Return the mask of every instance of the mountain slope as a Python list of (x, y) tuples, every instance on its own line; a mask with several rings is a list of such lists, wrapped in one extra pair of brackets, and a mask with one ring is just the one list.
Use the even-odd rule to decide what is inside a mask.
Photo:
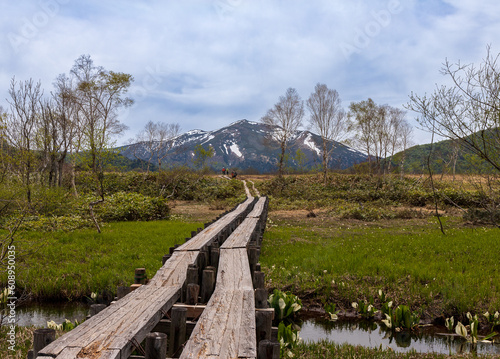
[[(164, 162), (165, 166), (180, 165), (193, 166), (194, 150), (196, 145), (200, 145), (207, 150), (210, 145), (214, 150), (214, 155), (206, 164), (215, 169), (227, 168), (241, 170), (254, 170), (260, 172), (276, 172), (280, 151), (279, 144), (275, 141), (271, 140), (273, 129), (260, 123), (241, 120), (215, 131), (193, 130), (178, 136), (173, 140), (172, 148)], [(322, 147), (321, 137), (308, 131), (297, 131), (293, 137), (288, 152), (288, 166), (295, 169), (307, 170), (321, 165)], [(329, 167), (333, 169), (344, 169), (366, 160), (366, 155), (339, 143), (335, 142), (333, 151), (331, 155)], [(120, 148), (121, 154), (128, 158), (146, 160), (150, 159), (150, 153), (143, 144), (138, 143)], [(303, 154), (297, 158), (297, 150)], [(156, 164), (156, 157), (153, 155), (152, 161)]]

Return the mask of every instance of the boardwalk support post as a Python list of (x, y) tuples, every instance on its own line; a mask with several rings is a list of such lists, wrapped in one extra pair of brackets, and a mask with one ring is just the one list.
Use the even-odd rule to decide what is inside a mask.
[(163, 333), (153, 332), (146, 335), (145, 354), (145, 359), (162, 359), (166, 358), (167, 346), (167, 335)]
[(136, 268), (135, 271), (134, 280), (134, 284), (145, 284), (146, 280), (146, 269), (144, 268)]
[(271, 338), (272, 323), (273, 313), (269, 311), (256, 311), (255, 316), (256, 314), (256, 337), (258, 344), (262, 340), (270, 340)]
[(259, 342), (257, 359), (279, 359), (280, 357), (280, 345), (278, 342), (274, 342), (269, 340), (261, 340), (263, 341)]
[(89, 313), (90, 317), (91, 317), (97, 314), (101, 311), (105, 309), (106, 307), (106, 305), (104, 304), (92, 304), (90, 307), (90, 311)]
[(183, 345), (186, 340), (186, 328), (187, 312), (187, 308), (179, 307), (173, 307), (171, 311), (171, 321), (169, 343), (169, 348), (168, 353), (169, 357), (179, 357), (178, 349)]
[(33, 338), (33, 358), (36, 358), (38, 356), (38, 352), (55, 340), (55, 331), (54, 329), (46, 328), (41, 328), (43, 329), (38, 329), (34, 331)]
[(186, 296), (186, 304), (191, 305), (196, 305), (198, 302), (198, 298), (200, 290), (200, 286), (197, 284), (191, 283), (187, 285)]
[(203, 270), (202, 278), (201, 293), (201, 302), (206, 304), (209, 300), (214, 290), (216, 281), (216, 271), (214, 267), (208, 266), (210, 267), (205, 267), (207, 268)]
[(117, 300), (118, 300), (124, 297), (131, 292), (130, 286), (117, 286)]

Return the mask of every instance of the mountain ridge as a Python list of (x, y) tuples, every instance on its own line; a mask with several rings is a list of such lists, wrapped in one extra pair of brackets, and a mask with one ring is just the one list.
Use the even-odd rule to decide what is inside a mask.
[[(276, 129), (263, 124), (242, 119), (216, 130), (206, 131), (199, 129), (194, 129), (179, 135), (172, 139), (172, 148), (167, 154), (163, 163), (168, 167), (183, 165), (193, 167), (194, 149), (198, 144), (207, 149), (210, 145), (214, 150), (214, 156), (207, 161), (207, 165), (215, 171), (224, 167), (239, 170), (251, 170), (263, 173), (276, 172), (280, 151), (279, 145), (273, 138), (272, 134)], [(292, 137), (287, 157), (287, 167), (298, 170), (309, 170), (321, 167), (322, 145), (321, 137), (307, 130), (298, 130)], [(367, 155), (338, 142), (331, 142), (334, 146), (329, 163), (329, 169), (345, 169), (367, 160)], [(149, 151), (143, 142), (120, 147), (120, 154), (132, 160), (138, 159), (145, 161), (151, 159), (152, 163), (157, 163), (157, 156)]]

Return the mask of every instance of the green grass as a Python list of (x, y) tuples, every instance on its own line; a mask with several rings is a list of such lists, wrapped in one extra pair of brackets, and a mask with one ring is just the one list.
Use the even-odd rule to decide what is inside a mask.
[[(435, 224), (415, 221), (387, 221), (384, 226), (380, 222), (368, 224), (351, 221), (351, 225), (318, 220), (311, 224), (306, 221), (278, 221), (268, 225), (263, 244), (261, 262), (267, 274), (268, 285), (273, 288), (287, 288), (301, 296), (312, 297), (325, 302), (333, 302), (342, 308), (349, 308), (351, 302), (378, 296), (377, 292), (381, 288), (396, 304), (408, 304), (415, 310), (421, 310), (433, 319), (441, 315), (459, 315), (469, 311), (480, 315), (487, 310), (492, 311), (500, 310), (500, 262), (497, 257), (500, 252), (500, 231), (495, 228), (462, 228), (448, 229), (444, 237)], [(459, 223), (454, 223), (449, 227), (460, 227)]]
[[(15, 248), (19, 254), (26, 249), (33, 249), (31, 255), (17, 259), (16, 284), (20, 292), (28, 292), (35, 299), (52, 299), (71, 300), (89, 296), (91, 292), (101, 293), (105, 291), (115, 293), (117, 285), (130, 285), (134, 278), (134, 268), (145, 267), (150, 279), (161, 266), (163, 255), (168, 253), (169, 248), (177, 243), (184, 243), (185, 237), (189, 237), (192, 230), (202, 226), (199, 222), (170, 221), (132, 222), (118, 222), (104, 225), (100, 235), (93, 229), (85, 229), (68, 232), (20, 232), (15, 235), (19, 243)], [(1, 279), (2, 287), (6, 282), (6, 277), (4, 273)]]
[(309, 359), (323, 359), (328, 358), (351, 359), (433, 359), (456, 358), (492, 358), (496, 356), (468, 354), (450, 355), (437, 354), (429, 353), (431, 354), (407, 353), (396, 353), (391, 350), (367, 348), (360, 346), (352, 346), (344, 344), (341, 345), (326, 341), (319, 341), (321, 342), (311, 344), (307, 343), (303, 343), (293, 349), (294, 358)]

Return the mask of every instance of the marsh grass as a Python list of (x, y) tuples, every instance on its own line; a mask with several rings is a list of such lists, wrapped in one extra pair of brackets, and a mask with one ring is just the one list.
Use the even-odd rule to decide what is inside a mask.
[(337, 344), (327, 341), (321, 341), (317, 343), (303, 343), (294, 348), (292, 352), (295, 358), (308, 359), (342, 358), (355, 359), (434, 359), (457, 358), (467, 359), (476, 358), (493, 358), (497, 356), (491, 355), (461, 354), (454, 355), (434, 354), (435, 353), (422, 354), (414, 352), (402, 353), (397, 353), (389, 349), (372, 348), (368, 348), (360, 346), (353, 346), (345, 344)]
[[(91, 293), (115, 293), (117, 285), (130, 285), (134, 278), (134, 268), (145, 267), (147, 274), (150, 279), (161, 266), (163, 255), (168, 253), (170, 247), (177, 243), (184, 243), (185, 237), (190, 237), (190, 232), (201, 226), (201, 223), (176, 220), (167, 221), (135, 222), (117, 222), (104, 225), (101, 235), (93, 229), (83, 229), (70, 232), (57, 231), (48, 233), (27, 231), (18, 233), (23, 246), (37, 248), (29, 257), (25, 257), (17, 263), (16, 284), (19, 291), (29, 293), (33, 299), (46, 300), (74, 300), (89, 297)], [(7, 282), (4, 274), (1, 278), (2, 285)]]
[(500, 252), (500, 231), (496, 228), (460, 228), (459, 224), (451, 225), (446, 235), (442, 235), (435, 224), (430, 221), (387, 221), (383, 226), (381, 222), (368, 224), (357, 221), (337, 222), (317, 220), (313, 222), (302, 221), (278, 220), (272, 216), (266, 232), (262, 248), (261, 261), (265, 271), (269, 287), (290, 290), (297, 295), (326, 303), (336, 303), (338, 308), (349, 308), (351, 302), (375, 297), (376, 303), (378, 290), (382, 289), (397, 305), (406, 304), (419, 311), (430, 319), (444, 315), (457, 317), (469, 311), (480, 314), (500, 309), (500, 262), (497, 257)]

